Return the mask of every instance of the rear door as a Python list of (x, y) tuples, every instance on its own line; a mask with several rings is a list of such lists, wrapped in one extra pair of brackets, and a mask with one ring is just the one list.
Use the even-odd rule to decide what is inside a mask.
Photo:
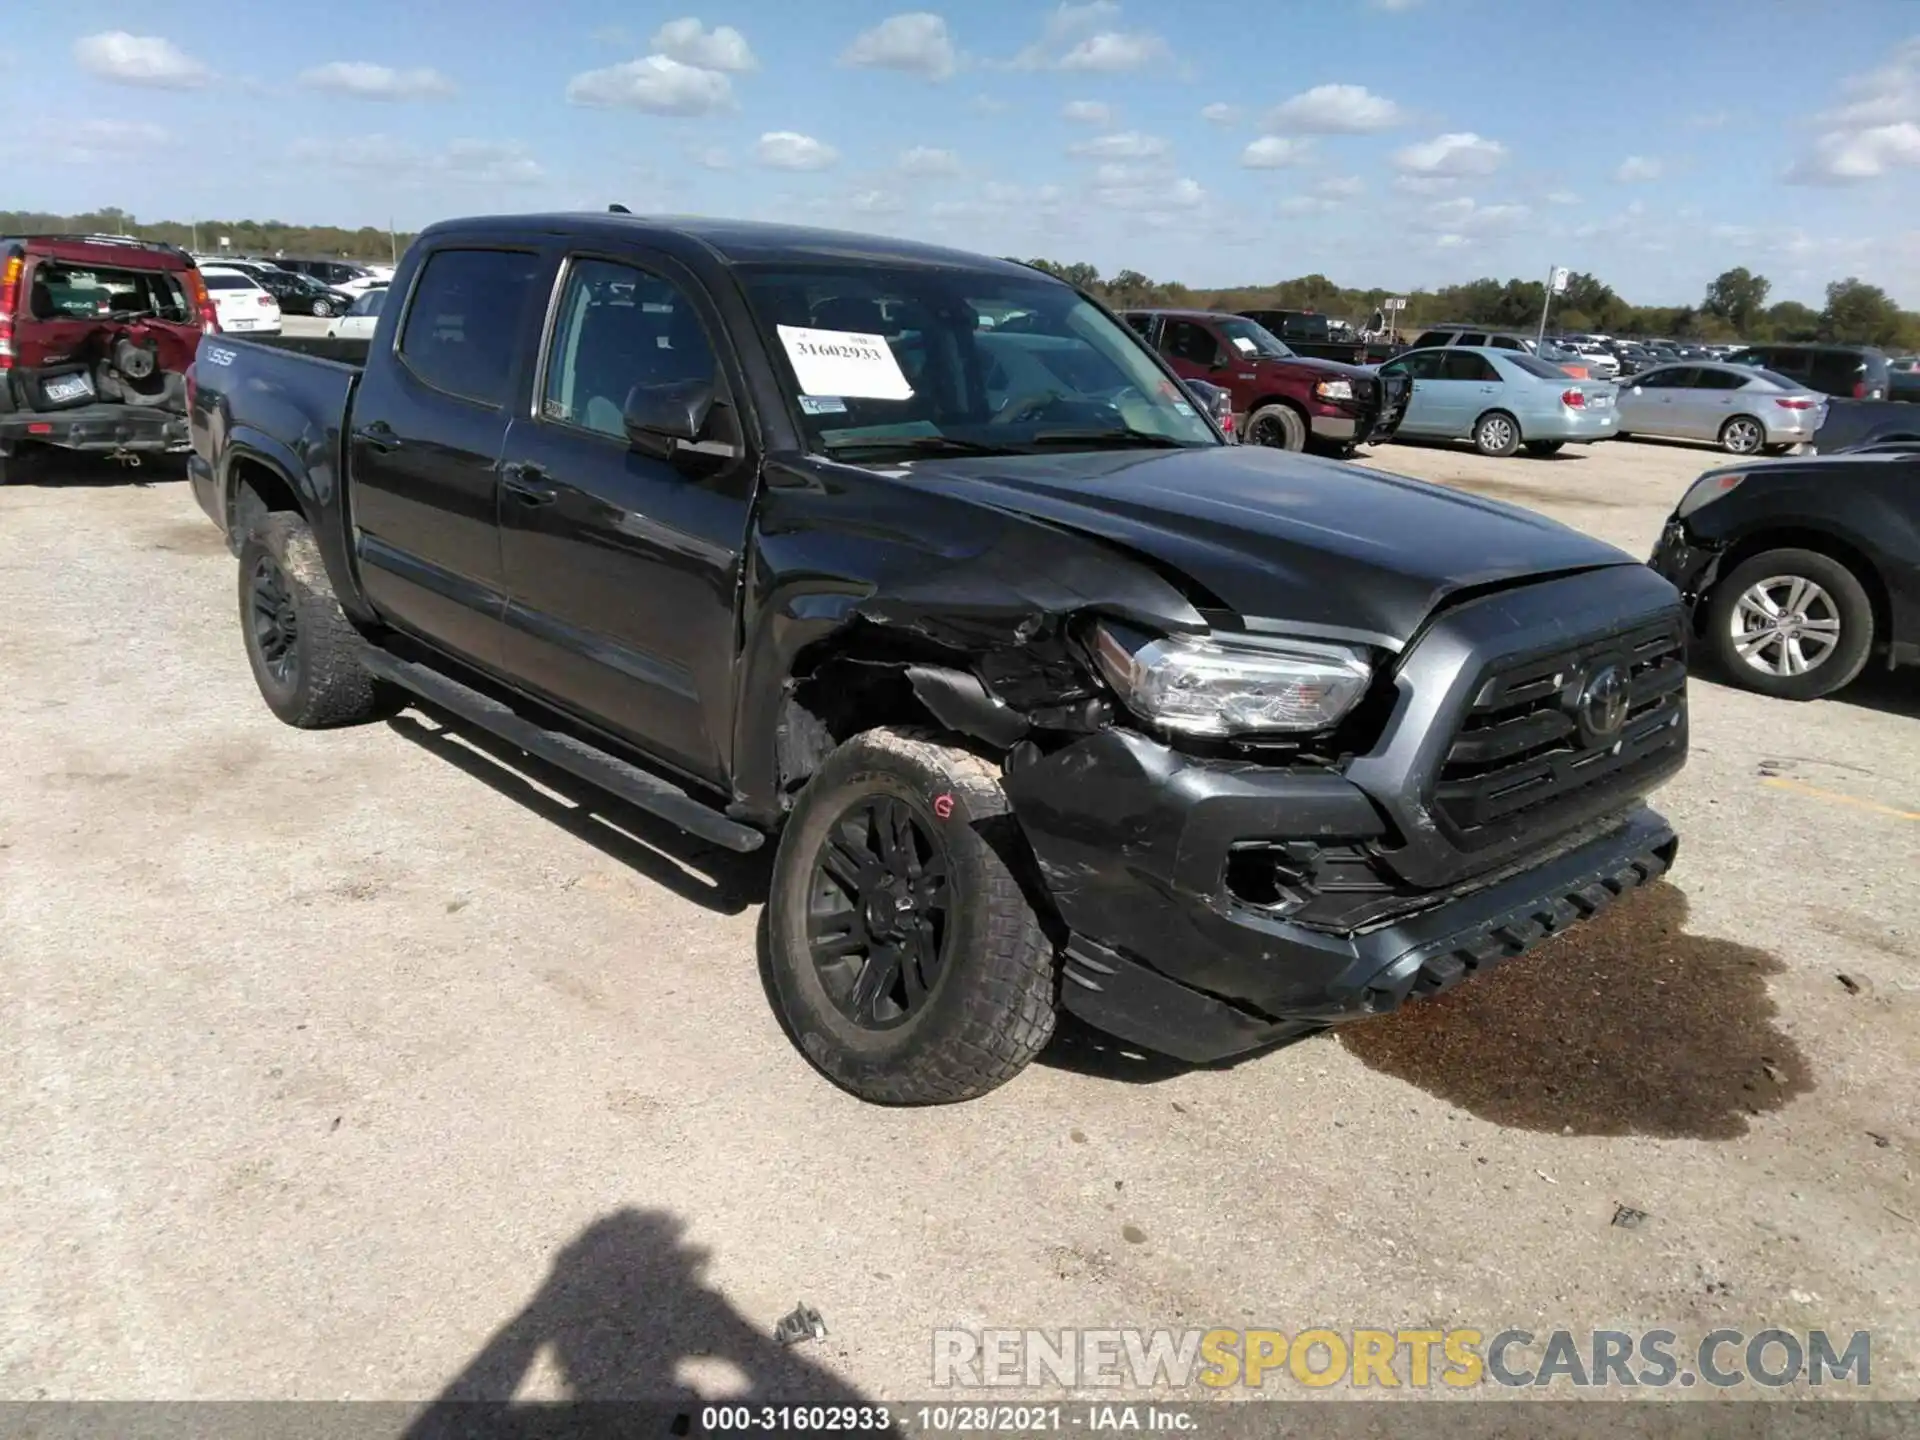
[(513, 395), (524, 392), (538, 342), (540, 279), (548, 267), (533, 249), (464, 238), (435, 249), (416, 272), (392, 353), (372, 355), (353, 405), (348, 445), (351, 513), (364, 590), (385, 618), (444, 649), (492, 669), (500, 665), (505, 592), (497, 514), (498, 464)]
[(1702, 367), (1693, 371), (1693, 383), (1675, 396), (1676, 411), (1684, 416), (1689, 437), (1702, 439), (1716, 439), (1728, 419), (1753, 407), (1750, 397), (1740, 393), (1750, 377), (1730, 371)]
[[(735, 603), (757, 469), (732, 398), (746, 394), (717, 315), (695, 279), (667, 258), (640, 252), (569, 255), (551, 316), (532, 405), (522, 410), (505, 439), (500, 503), (503, 557), (510, 594), (505, 641), (508, 668), (519, 682), (688, 773), (717, 781), (726, 773), (732, 704)], [(624, 425), (625, 402), (635, 387), (711, 383), (719, 400), (710, 439), (665, 460), (632, 449)]]

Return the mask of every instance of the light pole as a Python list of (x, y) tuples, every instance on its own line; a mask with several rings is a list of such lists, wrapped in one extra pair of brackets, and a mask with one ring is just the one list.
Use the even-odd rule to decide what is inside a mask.
[(1552, 295), (1565, 292), (1571, 274), (1566, 267), (1555, 266), (1550, 269), (1536, 341), (1537, 345), (1544, 345), (1544, 334), (1551, 303)]

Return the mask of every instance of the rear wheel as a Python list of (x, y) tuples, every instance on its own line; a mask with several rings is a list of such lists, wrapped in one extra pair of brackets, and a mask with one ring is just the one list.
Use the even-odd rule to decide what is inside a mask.
[(1710, 649), (1732, 683), (1770, 696), (1806, 701), (1835, 692), (1855, 678), (1865, 664), (1872, 646), (1874, 622), (1871, 603), (1858, 577), (1843, 563), (1819, 552), (1783, 548), (1763, 553), (1743, 562), (1717, 584), (1708, 605), (1706, 623)]
[(1304, 418), (1289, 405), (1276, 403), (1256, 409), (1247, 421), (1244, 443), (1261, 445), (1293, 451), (1305, 449), (1307, 428)]
[(884, 729), (861, 734), (837, 748), (808, 782), (787, 822), (775, 861), (768, 920), (771, 980), (789, 1031), (811, 1062), (836, 1084), (871, 1102), (912, 1105), (954, 1102), (980, 1096), (1019, 1074), (1050, 1038), (1056, 1021), (1053, 948), (1012, 868), (1014, 828), (994, 765), (925, 733)]
[(1765, 443), (1765, 432), (1759, 421), (1745, 415), (1732, 417), (1722, 427), (1719, 434), (1719, 442), (1724, 450), (1735, 455), (1751, 455), (1759, 452)]
[(1500, 411), (1492, 411), (1480, 417), (1472, 432), (1473, 443), (1480, 453), (1491, 457), (1502, 458), (1512, 456), (1520, 446), (1522, 438), (1519, 426), (1512, 416)]
[(359, 661), (361, 640), (344, 615), (329, 583), (318, 547), (304, 519), (287, 511), (257, 515), (241, 546), (239, 558), (239, 609), (248, 660), (263, 698), (278, 719), (297, 728), (318, 728), (366, 722), (398, 711), (401, 699), (376, 683)]
[(1558, 453), (1563, 448), (1565, 441), (1528, 441), (1523, 443), (1528, 454), (1538, 457), (1548, 457)]
[(312, 303), (311, 314), (317, 318), (327, 318), (331, 316), (333, 311), (329, 302), (323, 299), (315, 299)]

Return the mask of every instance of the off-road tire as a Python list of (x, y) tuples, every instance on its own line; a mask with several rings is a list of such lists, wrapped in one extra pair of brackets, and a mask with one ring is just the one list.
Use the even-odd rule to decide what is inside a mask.
[[(893, 1105), (949, 1104), (982, 1096), (1016, 1076), (1049, 1041), (1055, 1026), (1057, 980), (1053, 948), (1013, 868), (1021, 863), (1017, 831), (995, 765), (928, 732), (888, 728), (864, 732), (836, 747), (810, 779), (787, 820), (776, 856), (770, 892), (768, 935), (770, 979), (789, 1032), (808, 1059), (835, 1084), (867, 1101)], [(813, 958), (807, 934), (815, 864), (831, 830), (849, 809), (876, 795), (902, 802), (945, 848), (950, 901), (941, 962), (923, 1003), (891, 1028), (875, 1029), (853, 1022), (830, 998)]]
[[(1297, 452), (1305, 449), (1309, 428), (1300, 413), (1287, 404), (1273, 403), (1256, 409), (1248, 416), (1245, 428), (1244, 443), (1262, 445)], [(1278, 444), (1261, 436), (1278, 435)]]
[[(1779, 549), (1755, 555), (1733, 569), (1716, 583), (1705, 609), (1705, 638), (1708, 651), (1726, 680), (1741, 688), (1782, 699), (1806, 701), (1834, 693), (1855, 679), (1867, 663), (1874, 640), (1873, 604), (1859, 578), (1846, 564), (1822, 553), (1799, 549)], [(1739, 598), (1756, 583), (1774, 576), (1802, 576), (1816, 583), (1831, 597), (1840, 622), (1840, 635), (1832, 650), (1814, 668), (1798, 675), (1778, 676), (1760, 672), (1739, 655), (1730, 630)]]
[(1506, 411), (1493, 410), (1477, 418), (1470, 436), (1478, 453), (1494, 458), (1508, 458), (1519, 449), (1523, 439), (1518, 421)]
[[(345, 617), (331, 587), (318, 546), (304, 519), (291, 512), (277, 511), (255, 515), (240, 548), (238, 595), (243, 641), (251, 668), (265, 702), (278, 718), (295, 728), (316, 729), (362, 723), (392, 715), (402, 706), (401, 697), (376, 682), (359, 661), (363, 642)], [(294, 626), (292, 674), (284, 682), (270, 670), (255, 623), (255, 578), (261, 565), (274, 566), (282, 580)]]
[(1525, 450), (1529, 455), (1540, 458), (1550, 457), (1560, 452), (1564, 447), (1565, 442), (1556, 440), (1523, 441)]

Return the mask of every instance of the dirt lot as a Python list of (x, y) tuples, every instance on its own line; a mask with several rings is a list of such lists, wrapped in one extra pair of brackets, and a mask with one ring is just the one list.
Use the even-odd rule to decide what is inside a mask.
[[(1920, 1396), (1920, 905), (1920, 682), (1880, 678), (1849, 699), (1796, 707), (1697, 683), (1692, 765), (1660, 798), (1684, 837), (1676, 874), (1584, 930), (1438, 1002), (1217, 1069), (1185, 1070), (1069, 1033), (1022, 1079), (978, 1104), (918, 1113), (867, 1108), (825, 1085), (787, 1044), (765, 1002), (754, 956), (766, 863), (717, 855), (411, 711), (391, 724), (319, 735), (283, 729), (257, 699), (236, 631), (233, 564), (179, 480), (63, 468), (0, 494), (0, 982), (0, 1397), (344, 1397), (787, 1393), (928, 1396), (931, 1331), (940, 1326), (1602, 1327), (1872, 1329), (1875, 1393)], [(1394, 446), (1374, 463), (1533, 506), (1644, 555), (1675, 496), (1714, 457), (1693, 447), (1617, 443), (1543, 462)], [(801, 1299), (823, 1312), (826, 1341), (780, 1351), (770, 1326)], [(1618, 1205), (1648, 1213), (1638, 1229), (1613, 1224)]]

